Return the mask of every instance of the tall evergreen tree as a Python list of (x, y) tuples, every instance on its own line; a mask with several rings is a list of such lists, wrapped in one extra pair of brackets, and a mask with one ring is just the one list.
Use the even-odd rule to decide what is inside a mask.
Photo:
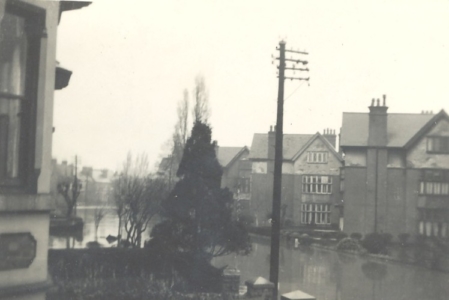
[(232, 220), (232, 195), (229, 190), (220, 188), (222, 169), (216, 157), (215, 150), (215, 142), (211, 142), (211, 128), (200, 120), (196, 120), (190, 137), (187, 141), (177, 174), (180, 178), (167, 200), (162, 204), (165, 212), (165, 221), (155, 226), (152, 232), (153, 243), (161, 245), (166, 253), (182, 253), (209, 261), (214, 257), (228, 254), (234, 252), (250, 252), (250, 242), (245, 226)]

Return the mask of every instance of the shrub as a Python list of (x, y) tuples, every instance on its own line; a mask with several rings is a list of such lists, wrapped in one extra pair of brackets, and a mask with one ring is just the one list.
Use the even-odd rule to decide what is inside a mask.
[(402, 233), (398, 235), (398, 239), (403, 246), (406, 245), (410, 237), (410, 234), (406, 233)]
[(390, 245), (393, 239), (393, 235), (389, 233), (381, 233), (381, 235), (384, 240), (384, 241), (388, 247)]
[(243, 213), (238, 216), (239, 222), (243, 223), (246, 227), (252, 226), (255, 222), (255, 217), (252, 215), (247, 213)]
[(337, 241), (341, 241), (343, 239), (348, 237), (348, 235), (346, 233), (342, 232), (337, 232), (335, 236)]
[(322, 235), (322, 238), (325, 239), (330, 239), (332, 237), (332, 233), (328, 232), (324, 232)]
[(367, 235), (366, 236), (361, 243), (364, 248), (366, 248), (369, 253), (378, 254), (384, 254), (384, 255), (388, 254), (388, 245), (390, 244), (391, 240), (390, 235), (384, 234), (375, 233), (371, 233)]
[(284, 227), (293, 227), (295, 225), (293, 220), (289, 219), (286, 219), (284, 223)]
[(363, 237), (361, 233), (351, 233), (350, 237), (353, 239), (358, 240), (358, 241), (362, 240), (362, 236)]
[(310, 246), (313, 242), (313, 238), (311, 237), (307, 234), (303, 234), (299, 239), (300, 243), (300, 245), (306, 246)]
[(339, 241), (336, 247), (337, 247), (337, 250), (346, 251), (360, 252), (363, 250), (358, 240), (347, 237)]

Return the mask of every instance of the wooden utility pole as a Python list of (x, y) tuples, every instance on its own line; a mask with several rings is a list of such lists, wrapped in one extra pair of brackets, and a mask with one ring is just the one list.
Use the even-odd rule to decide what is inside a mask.
[[(285, 49), (285, 42), (281, 41), (277, 49), (280, 53), (278, 58), (279, 62), (279, 83), (278, 90), (277, 113), (277, 118), (275, 132), (275, 150), (274, 173), (273, 192), (272, 215), (271, 243), (270, 264), (270, 281), (274, 284), (273, 297), (274, 300), (278, 299), (279, 265), (280, 234), (281, 220), (282, 169), (283, 159), (283, 118), (284, 92), (285, 70), (308, 71), (308, 69), (297, 69), (294, 65), (290, 68), (286, 66), (286, 61), (307, 65), (307, 61), (288, 59), (285, 58), (285, 53), (288, 52), (300, 54), (308, 54), (303, 52)], [(291, 80), (309, 80), (309, 78), (289, 77), (287, 78)]]

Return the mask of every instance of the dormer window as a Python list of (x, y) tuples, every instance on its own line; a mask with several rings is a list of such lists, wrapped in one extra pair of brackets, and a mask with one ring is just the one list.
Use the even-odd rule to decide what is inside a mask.
[(310, 163), (327, 163), (328, 161), (328, 152), (324, 151), (311, 151), (307, 152), (307, 162)]
[(430, 136), (428, 137), (427, 138), (427, 152), (429, 153), (444, 154), (449, 154), (449, 136)]

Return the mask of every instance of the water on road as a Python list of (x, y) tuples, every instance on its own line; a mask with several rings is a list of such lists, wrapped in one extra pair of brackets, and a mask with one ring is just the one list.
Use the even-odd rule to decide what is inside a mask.
[[(283, 246), (280, 252), (280, 293), (285, 293), (299, 289), (314, 296), (319, 300), (421, 300), (449, 300), (449, 274), (414, 266), (376, 260), (371, 260), (357, 256), (313, 248), (298, 248)], [(239, 268), (241, 276), (241, 285), (247, 280), (260, 276), (269, 279), (269, 263), (270, 243), (268, 238), (253, 238), (253, 251), (247, 256), (231, 255), (215, 259), (213, 263), (217, 266), (227, 266)], [(84, 225), (83, 232), (77, 236), (50, 236), (49, 248), (85, 248), (88, 242), (95, 241), (94, 208), (90, 207), (78, 208), (77, 215), (84, 219)], [(118, 229), (118, 218), (111, 208), (108, 213), (100, 222), (97, 235), (97, 241), (105, 247), (113, 246), (105, 240), (108, 235), (116, 236)], [(147, 240), (149, 230), (142, 236)], [(152, 223), (158, 222), (155, 218)]]

